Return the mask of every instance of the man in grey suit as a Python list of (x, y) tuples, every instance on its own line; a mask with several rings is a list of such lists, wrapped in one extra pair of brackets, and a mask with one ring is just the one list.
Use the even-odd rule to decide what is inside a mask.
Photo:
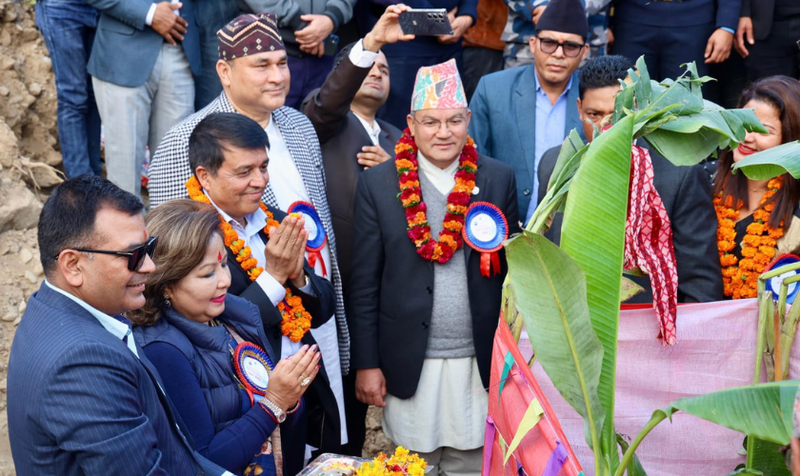
[(194, 0), (152, 2), (148, 0), (85, 0), (101, 12), (87, 71), (92, 75), (96, 100), (105, 131), (105, 157), (108, 178), (121, 188), (138, 196), (141, 188), (141, 171), (147, 145), (152, 155), (162, 138), (171, 127), (194, 111), (194, 75), (200, 75), (200, 55), (198, 30), (194, 18)]
[(128, 321), (120, 314), (143, 305), (146, 275), (156, 269), (150, 257), (155, 249), (156, 237), (147, 237), (140, 200), (98, 176), (84, 175), (66, 181), (54, 190), (42, 209), (38, 231), (38, 242), (46, 280), (30, 299), (12, 344), (8, 374), (8, 424), (13, 458), (18, 475), (169, 475), (230, 474), (196, 454), (180, 428), (181, 423), (161, 387), (158, 374), (134, 340)]
[(470, 104), (472, 112), (470, 131), (479, 151), (514, 167), (515, 172), (520, 216), (527, 222), (538, 202), (538, 191), (543, 185), (539, 184), (536, 172), (542, 154), (550, 148), (559, 145), (571, 130), (580, 126), (575, 102), (578, 96), (578, 79), (574, 73), (589, 50), (587, 42), (588, 26), (585, 10), (580, 0), (553, 0), (545, 10), (536, 26), (536, 35), (529, 40), (534, 57), (534, 64), (493, 73), (481, 79)]
[[(671, 222), (674, 250), (678, 276), (678, 302), (709, 302), (723, 299), (722, 277), (716, 243), (717, 219), (712, 203), (710, 184), (706, 173), (701, 165), (678, 167), (652, 150), (649, 150), (653, 166), (653, 184), (661, 198)], [(613, 113), (616, 95), (620, 90), (619, 80), (625, 78), (633, 64), (624, 57), (617, 55), (594, 58), (586, 62), (579, 72), (580, 80), (580, 98), (577, 102), (585, 136), (591, 141), (595, 126), (600, 127), (604, 118)], [(543, 199), (560, 151), (561, 146), (545, 151), (537, 171), (540, 185), (538, 201)], [(626, 302), (635, 303), (645, 303), (654, 301), (648, 277), (631, 277), (646, 290)], [(545, 235), (558, 244), (560, 240), (561, 214), (557, 214), (550, 229)]]

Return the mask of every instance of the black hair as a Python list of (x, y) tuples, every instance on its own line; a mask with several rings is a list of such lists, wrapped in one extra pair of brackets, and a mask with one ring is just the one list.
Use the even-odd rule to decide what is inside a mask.
[(134, 195), (121, 189), (108, 180), (99, 176), (89, 175), (82, 175), (67, 180), (55, 188), (43, 206), (38, 223), (38, 243), (43, 270), (47, 276), (55, 269), (57, 257), (64, 249), (88, 247), (95, 228), (96, 217), (99, 210), (105, 206), (132, 216), (142, 212), (144, 204)]
[(197, 125), (190, 136), (188, 155), (190, 167), (194, 174), (198, 166), (203, 166), (211, 175), (216, 175), (224, 160), (223, 150), (227, 146), (247, 150), (268, 149), (270, 146), (268, 137), (264, 129), (255, 121), (244, 115), (235, 113), (214, 113), (207, 116), (201, 121)]
[[(743, 108), (749, 101), (759, 101), (771, 105), (777, 113), (781, 122), (782, 144), (800, 139), (800, 104), (797, 100), (800, 95), (800, 84), (796, 79), (785, 76), (777, 75), (759, 79), (746, 88), (739, 99), (738, 107)], [(744, 207), (750, 207), (747, 177), (742, 173), (732, 174), (733, 154), (729, 148), (721, 154), (717, 164), (717, 169), (712, 192), (715, 197), (722, 192), (722, 199), (724, 204), (742, 203)], [(792, 216), (800, 198), (800, 182), (787, 173), (784, 175), (784, 184), (777, 193), (763, 205), (771, 202), (775, 204), (768, 223), (771, 228), (779, 228), (783, 223), (783, 230), (787, 231), (792, 221)]]
[(596, 89), (618, 85), (620, 80), (626, 78), (628, 74), (628, 70), (635, 66), (628, 58), (618, 55), (609, 55), (593, 58), (585, 62), (578, 72), (579, 84), (579, 97), (583, 99), (585, 91), (589, 89)]

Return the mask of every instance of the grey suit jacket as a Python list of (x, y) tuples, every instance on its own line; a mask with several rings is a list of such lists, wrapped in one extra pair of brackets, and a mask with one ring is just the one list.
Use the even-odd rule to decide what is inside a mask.
[[(99, 20), (91, 53), (87, 67), (89, 74), (101, 80), (124, 87), (137, 87), (145, 83), (152, 71), (165, 39), (145, 22), (150, 5), (154, 3), (149, 0), (84, 0), (102, 12)], [(189, 23), (183, 41), (179, 43), (183, 48), (195, 78), (201, 74), (201, 67), (199, 31), (194, 14), (194, 0), (181, 0), (182, 6), (179, 14)]]
[(9, 432), (14, 463), (18, 475), (86, 475), (90, 474), (139, 475), (182, 475), (223, 474), (224, 470), (196, 454), (191, 444), (180, 430), (181, 420), (161, 388), (158, 373), (139, 348), (139, 359), (130, 351), (124, 342), (107, 331), (95, 317), (75, 302), (53, 290), (45, 283), (32, 297), (15, 336), (9, 361), (8, 380), (8, 402)]
[[(348, 296), (353, 246), (354, 211), (357, 182), (365, 167), (358, 164), (356, 156), (364, 146), (372, 146), (372, 141), (364, 126), (350, 109), (350, 105), (371, 68), (361, 68), (354, 65), (346, 55), (330, 74), (321, 88), (310, 93), (300, 109), (311, 121), (319, 137), (327, 183), (327, 193), (334, 230), (338, 240), (338, 254), (345, 298)], [(402, 133), (394, 126), (380, 119), (376, 120), (381, 129), (379, 144), (393, 159), (395, 146)]]
[[(537, 174), (534, 166), (535, 152), (536, 84), (533, 64), (494, 73), (481, 78), (470, 104), (472, 116), (469, 128), (479, 152), (490, 156), (512, 166), (515, 172), (520, 217), (525, 218), (533, 189), (533, 177)], [(551, 134), (558, 134), (564, 139), (572, 129), (582, 130), (576, 102), (579, 96), (578, 77), (576, 72), (572, 78), (572, 85), (567, 96), (567, 112), (564, 131), (547, 131)], [(543, 186), (540, 182), (540, 191)]]
[[(650, 150), (654, 173), (654, 185), (662, 200), (671, 222), (678, 277), (678, 302), (709, 302), (723, 299), (722, 277), (716, 242), (717, 220), (712, 201), (710, 184), (706, 173), (701, 165), (677, 167), (654, 151)], [(560, 150), (558, 146), (549, 150), (543, 155), (538, 173), (540, 178), (539, 201), (543, 198)], [(632, 277), (645, 291), (626, 302), (643, 303), (652, 302), (653, 298), (649, 278)], [(560, 243), (561, 217), (559, 213), (550, 229), (545, 235), (556, 243)]]

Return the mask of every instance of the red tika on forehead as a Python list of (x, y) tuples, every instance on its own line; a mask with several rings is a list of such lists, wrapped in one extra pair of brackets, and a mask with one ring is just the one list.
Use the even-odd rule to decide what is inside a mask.
[(222, 261), (222, 257), (221, 252), (218, 252), (218, 261), (222, 262), (220, 261)]

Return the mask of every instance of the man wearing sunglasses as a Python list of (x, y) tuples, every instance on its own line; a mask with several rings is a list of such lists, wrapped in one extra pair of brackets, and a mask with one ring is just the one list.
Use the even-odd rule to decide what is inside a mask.
[(9, 361), (7, 398), (12, 454), (18, 475), (73, 475), (96, 474), (134, 475), (151, 474), (230, 474), (194, 452), (181, 429), (182, 422), (166, 398), (155, 370), (138, 347), (123, 313), (143, 306), (146, 276), (156, 269), (151, 259), (158, 239), (147, 235), (140, 200), (99, 176), (84, 175), (66, 181), (54, 190), (42, 209), (38, 231), (38, 243), (46, 280), (30, 299), (15, 336)]
[(539, 186), (536, 171), (542, 154), (548, 149), (560, 145), (571, 129), (582, 129), (576, 105), (578, 97), (578, 80), (575, 72), (590, 48), (586, 43), (588, 27), (585, 11), (580, 0), (552, 0), (537, 23), (536, 36), (532, 37), (529, 44), (534, 57), (534, 64), (510, 69), (484, 76), (480, 81), (470, 104), (472, 115), (469, 129), (478, 149), (484, 154), (511, 165), (515, 171), (520, 217), (524, 217), (526, 223), (536, 206)]

